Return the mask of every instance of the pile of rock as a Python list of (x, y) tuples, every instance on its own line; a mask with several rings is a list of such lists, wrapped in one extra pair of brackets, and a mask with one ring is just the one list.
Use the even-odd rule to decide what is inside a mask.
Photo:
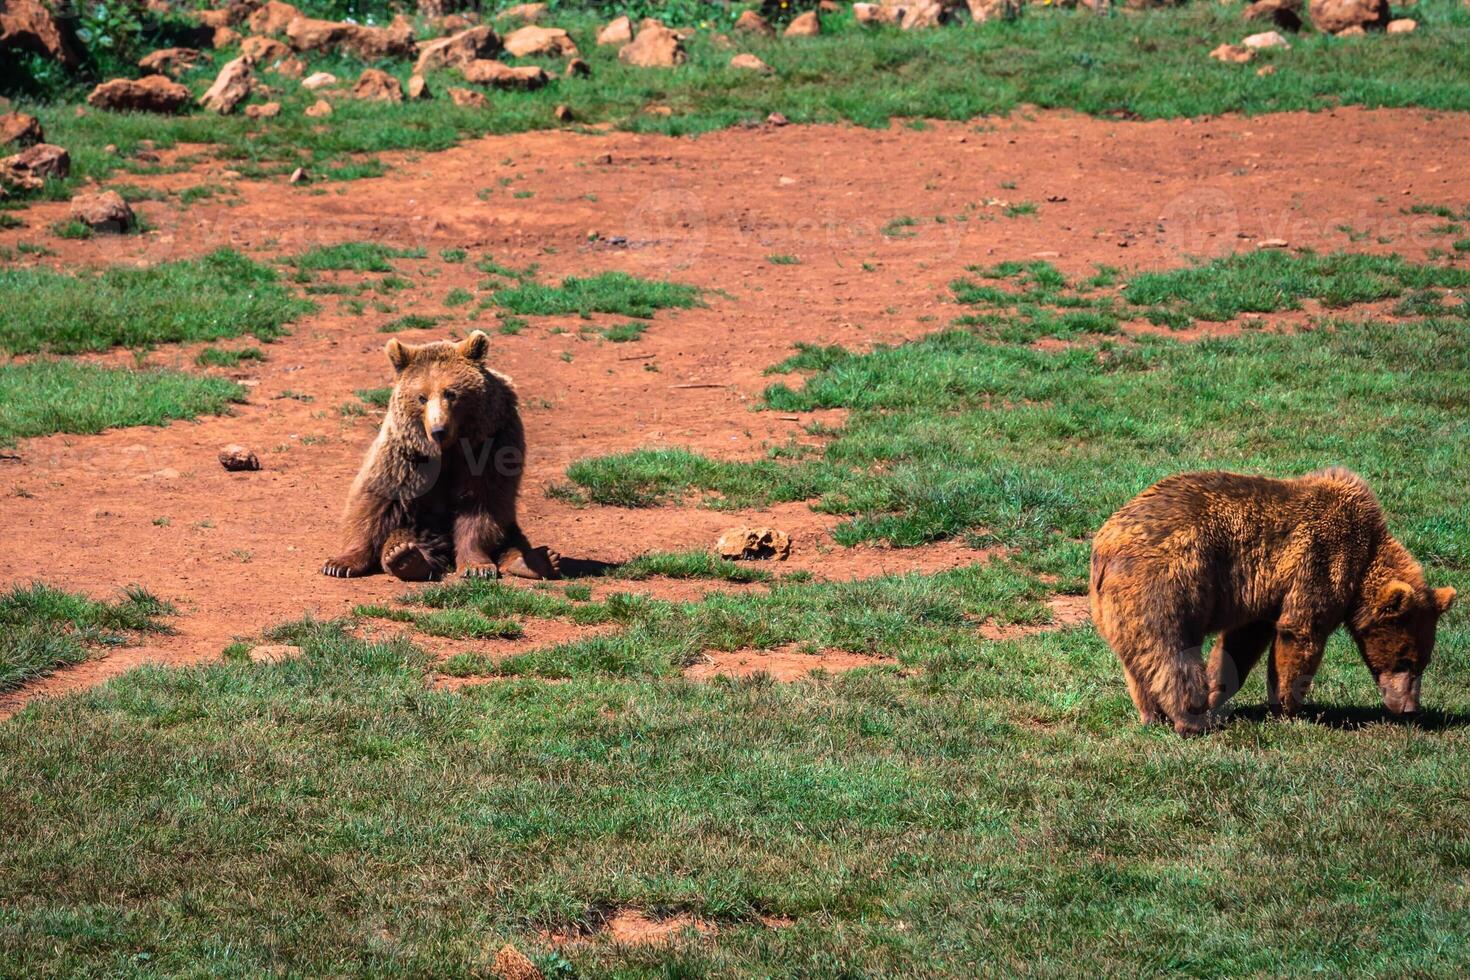
[[(1272, 24), (1276, 29), (1246, 36), (1239, 44), (1223, 44), (1210, 51), (1211, 57), (1223, 62), (1241, 64), (1249, 63), (1259, 51), (1273, 49), (1290, 50), (1291, 44), (1281, 32), (1299, 32), (1308, 20), (1317, 31), (1341, 37), (1364, 36), (1371, 30), (1382, 30), (1394, 34), (1413, 32), (1418, 23), (1410, 18), (1392, 20), (1388, 0), (1307, 0), (1305, 21), (1303, 15), (1303, 0), (1254, 0), (1243, 9), (1242, 17), (1247, 23)], [(1257, 74), (1271, 74), (1274, 66), (1265, 66)]]

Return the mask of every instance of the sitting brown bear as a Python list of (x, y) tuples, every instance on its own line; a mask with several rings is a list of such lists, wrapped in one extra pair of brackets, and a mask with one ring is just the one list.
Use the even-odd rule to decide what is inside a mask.
[[(1388, 531), (1379, 503), (1363, 479), (1344, 469), (1329, 469), (1289, 481), (1219, 472), (1186, 473), (1167, 478), (1140, 494), (1105, 522), (1093, 541), (1090, 586), (1093, 620), (1122, 663), (1129, 689), (1143, 724), (1167, 718), (1182, 735), (1204, 729), (1207, 715), (1231, 697), (1269, 645), (1271, 649), (1267, 695), (1274, 713), (1289, 715), (1299, 711), (1330, 634), (1344, 623), (1357, 644), (1390, 712), (1409, 715), (1419, 709), (1420, 679), (1433, 649), (1437, 621), (1454, 600), (1454, 588), (1429, 589), (1419, 564)], [(1205, 635), (1219, 632), (1206, 673), (1200, 654)]]
[(390, 339), (385, 350), (398, 375), (386, 417), (350, 490), (344, 517), (345, 551), (323, 564), (324, 575), (355, 578), (381, 569), (407, 581), (431, 579), (457, 566), (469, 577), (492, 577), (503, 573), (535, 579), (559, 576), (559, 557), (552, 551), (531, 548), (517, 523), (516, 504), (524, 464), (525, 443), (516, 394), (509, 379), (483, 366), (489, 338), (477, 330), (460, 343), (437, 342), (415, 347)]

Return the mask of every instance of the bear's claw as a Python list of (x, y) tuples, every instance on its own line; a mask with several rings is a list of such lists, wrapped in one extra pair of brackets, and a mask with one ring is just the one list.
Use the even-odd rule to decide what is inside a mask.
[(463, 577), (479, 579), (495, 579), (499, 577), (499, 571), (495, 565), (488, 563), (476, 563), (465, 566), (462, 572)]
[(363, 574), (360, 569), (356, 569), (349, 563), (336, 558), (325, 562), (321, 569), (322, 574), (330, 577), (349, 578)]

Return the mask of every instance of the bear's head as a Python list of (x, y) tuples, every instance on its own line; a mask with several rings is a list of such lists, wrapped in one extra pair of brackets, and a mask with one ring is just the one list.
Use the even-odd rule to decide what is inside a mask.
[(502, 407), (494, 402), (501, 387), (493, 384), (483, 362), (489, 346), (488, 336), (477, 329), (459, 343), (444, 341), (415, 346), (392, 339), (386, 344), (386, 353), (397, 374), (390, 410), (401, 427), (402, 433), (428, 455), (438, 455), (461, 439), (484, 439), (484, 421), (498, 416)]
[(1421, 679), (1433, 651), (1438, 620), (1453, 602), (1457, 591), (1451, 587), (1431, 588), (1421, 582), (1416, 585), (1402, 579), (1393, 579), (1369, 599), (1350, 629), (1366, 664), (1377, 682), (1386, 708), (1393, 714), (1413, 714), (1419, 711)]

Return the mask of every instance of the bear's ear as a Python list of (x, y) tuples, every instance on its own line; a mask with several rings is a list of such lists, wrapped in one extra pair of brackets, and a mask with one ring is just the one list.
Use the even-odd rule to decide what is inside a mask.
[(488, 352), (489, 338), (483, 331), (474, 330), (465, 339), (458, 344), (458, 352), (465, 358), (473, 362), (481, 362)]
[(1380, 591), (1375, 612), (1379, 617), (1388, 618), (1396, 616), (1408, 610), (1414, 598), (1414, 590), (1410, 584), (1401, 580), (1393, 580)]
[(396, 372), (400, 373), (406, 368), (413, 358), (413, 349), (394, 338), (389, 340), (386, 345), (385, 351)]
[(1442, 587), (1433, 590), (1433, 601), (1436, 609), (1441, 614), (1447, 611), (1453, 603), (1457, 595), (1456, 590), (1452, 587)]

